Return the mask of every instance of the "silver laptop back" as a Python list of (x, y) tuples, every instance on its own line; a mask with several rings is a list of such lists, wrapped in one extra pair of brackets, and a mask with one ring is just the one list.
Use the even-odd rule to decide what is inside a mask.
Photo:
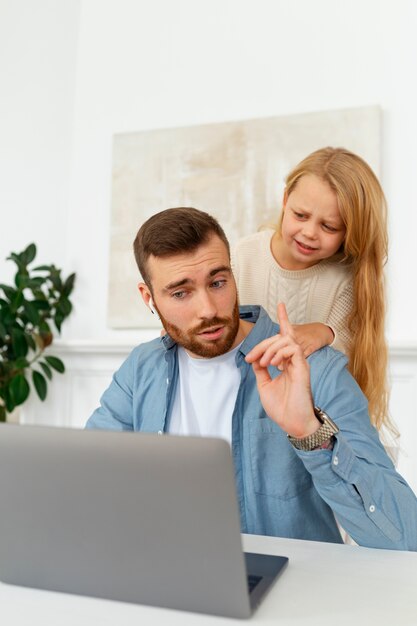
[(241, 539), (232, 460), (228, 443), (218, 439), (93, 431), (3, 424), (0, 428), (0, 580), (7, 583), (233, 617), (248, 617), (251, 613)]

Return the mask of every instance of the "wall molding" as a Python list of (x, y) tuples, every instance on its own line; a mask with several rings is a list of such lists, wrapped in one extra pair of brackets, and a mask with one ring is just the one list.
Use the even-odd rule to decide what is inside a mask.
[(417, 358), (417, 344), (393, 344), (388, 346), (389, 357), (410, 358)]
[[(118, 354), (127, 354), (135, 347), (141, 343), (155, 338), (155, 331), (151, 330), (148, 337), (140, 338), (136, 341), (130, 340), (124, 340), (120, 341), (114, 340), (55, 340), (48, 353), (59, 354), (57, 353), (68, 354), (107, 354), (111, 355)], [(417, 344), (393, 343), (388, 346), (389, 357), (411, 358), (417, 358)]]

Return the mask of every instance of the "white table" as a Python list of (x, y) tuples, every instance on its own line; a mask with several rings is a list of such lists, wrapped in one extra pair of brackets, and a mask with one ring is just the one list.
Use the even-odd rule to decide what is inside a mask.
[[(244, 535), (244, 550), (264, 553), (281, 554), (290, 557), (289, 565), (251, 619), (252, 624), (283, 626), (315, 625), (326, 626), (417, 626), (417, 553), (369, 549), (352, 546)], [(0, 612), (1, 624), (12, 626), (143, 626), (149, 625), (194, 626), (237, 624), (237, 620), (84, 597), (24, 588), (0, 583)]]

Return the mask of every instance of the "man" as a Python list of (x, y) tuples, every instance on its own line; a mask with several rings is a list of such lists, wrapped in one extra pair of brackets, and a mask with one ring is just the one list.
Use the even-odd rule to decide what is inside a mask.
[(364, 546), (417, 551), (417, 499), (407, 484), (395, 470), (369, 421), (366, 399), (346, 368), (346, 357), (330, 348), (324, 348), (306, 359), (294, 338), (284, 305), (278, 307), (279, 327), (259, 306), (239, 307), (236, 287), (230, 266), (229, 245), (222, 229), (214, 218), (196, 209), (177, 208), (163, 211), (147, 220), (140, 229), (134, 243), (134, 251), (143, 282), (139, 283), (139, 290), (146, 305), (160, 316), (166, 335), (137, 347), (119, 369), (101, 400), (101, 405), (88, 420), (87, 427), (165, 433), (223, 436), (230, 441), (235, 467), (242, 532), (325, 541), (342, 542), (334, 515), (355, 541)]

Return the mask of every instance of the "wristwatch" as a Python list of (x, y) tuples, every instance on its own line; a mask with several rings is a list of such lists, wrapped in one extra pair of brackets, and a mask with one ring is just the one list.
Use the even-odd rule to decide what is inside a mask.
[(324, 445), (334, 439), (334, 435), (339, 432), (339, 428), (327, 414), (318, 407), (314, 406), (314, 411), (315, 415), (321, 424), (317, 431), (303, 438), (298, 438), (287, 435), (288, 438), (292, 445), (297, 449), (305, 451), (311, 451), (322, 447), (324, 448), (329, 446)]

